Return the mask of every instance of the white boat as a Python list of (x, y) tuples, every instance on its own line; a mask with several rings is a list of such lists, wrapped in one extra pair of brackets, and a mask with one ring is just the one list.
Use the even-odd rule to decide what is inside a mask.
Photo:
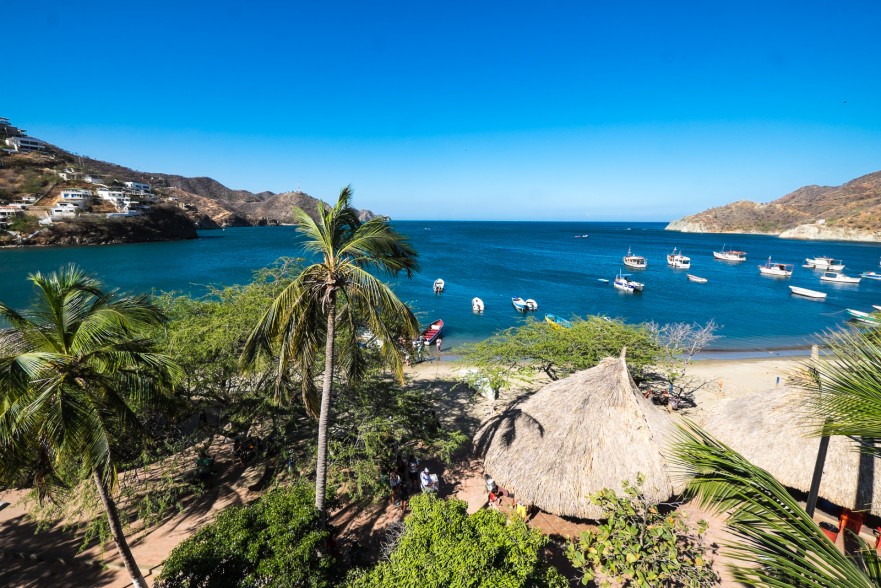
[(747, 260), (746, 253), (747, 252), (734, 250), (726, 250), (724, 244), (722, 250), (723, 251), (714, 251), (712, 256), (717, 260), (736, 262), (742, 262)]
[(772, 262), (770, 256), (765, 264), (758, 266), (760, 274), (777, 277), (791, 277), (793, 270), (793, 265), (774, 262)]
[(526, 302), (522, 298), (518, 297), (512, 297), (512, 304), (516, 310), (522, 312), (526, 312), (528, 309)]
[(630, 293), (643, 291), (644, 287), (643, 283), (638, 282), (628, 279), (630, 274), (622, 274), (620, 271), (614, 280), (613, 285), (615, 288)]
[(878, 326), (881, 326), (881, 319), (876, 318), (870, 313), (855, 310), (851, 309), (846, 309), (846, 311), (850, 316), (859, 321), (865, 323)]
[(625, 266), (635, 269), (645, 269), (647, 266), (647, 261), (645, 257), (637, 255), (633, 255), (630, 248), (628, 248), (627, 255), (623, 257), (623, 262)]
[(533, 299), (526, 299), (525, 302), (526, 305), (528, 310), (533, 311), (537, 310), (538, 306), (537, 302)]
[(437, 279), (434, 283), (433, 288), (435, 293), (439, 293), (443, 292), (445, 287), (445, 283), (443, 279)]
[(858, 284), (862, 278), (854, 277), (850, 277), (838, 272), (832, 271), (825, 271), (820, 278), (821, 281), (845, 284)]
[(815, 299), (824, 299), (827, 297), (827, 293), (808, 289), (795, 286), (788, 286), (792, 294), (808, 298)]
[(681, 251), (677, 251), (677, 248), (674, 247), (672, 253), (667, 255), (667, 262), (669, 266), (679, 269), (690, 269), (690, 258), (686, 256), (682, 255)]
[(867, 271), (869, 272), (864, 272), (860, 274), (860, 277), (868, 279), (877, 280), (881, 280), (881, 274), (875, 272)]
[(881, 305), (872, 305), (873, 308), (877, 311), (881, 312)]
[(705, 278), (690, 274), (687, 274), (687, 276), (688, 280), (693, 282), (700, 283), (706, 283), (709, 281)]
[(845, 266), (841, 260), (835, 260), (834, 258), (821, 256), (814, 258), (806, 258), (806, 265), (818, 270), (831, 271), (839, 271), (843, 270)]
[(485, 307), (483, 302), (480, 298), (476, 297), (472, 299), (472, 308), (473, 312), (478, 313), (482, 313)]

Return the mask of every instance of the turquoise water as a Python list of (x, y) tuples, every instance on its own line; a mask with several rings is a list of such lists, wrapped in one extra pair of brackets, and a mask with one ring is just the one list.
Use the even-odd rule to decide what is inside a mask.
[[(714, 348), (729, 350), (797, 348), (812, 343), (814, 334), (846, 322), (845, 308), (870, 310), (872, 304), (881, 304), (881, 282), (864, 280), (857, 286), (820, 285), (818, 272), (800, 267), (805, 257), (825, 255), (843, 259), (849, 276), (865, 271), (880, 271), (881, 244), (792, 241), (763, 236), (687, 234), (663, 231), (663, 223), (565, 223), (396, 221), (395, 226), (410, 237), (420, 253), (422, 271), (410, 281), (398, 280), (393, 284), (400, 297), (414, 305), (424, 323), (439, 318), (445, 319), (444, 348), (451, 349), (465, 341), (481, 339), (524, 320), (510, 305), (511, 296), (535, 299), (539, 304), (538, 319), (548, 312), (566, 317), (598, 313), (632, 322), (706, 321), (714, 318), (722, 327)], [(295, 233), (292, 227), (255, 227), (203, 232), (197, 241), (92, 247), (15, 249), (0, 250), (0, 300), (18, 309), (26, 305), (32, 292), (24, 277), (34, 270), (51, 271), (68, 262), (76, 262), (109, 285), (136, 290), (178, 290), (196, 295), (204, 293), (206, 284), (247, 283), (253, 271), (284, 255), (300, 255)], [(647, 286), (642, 294), (623, 294), (596, 279), (614, 279), (628, 246), (648, 259), (648, 269), (632, 271)], [(756, 267), (768, 258), (797, 265), (792, 279), (760, 277)], [(736, 264), (714, 261), (711, 253), (724, 245), (749, 252), (747, 262)], [(676, 245), (693, 261), (689, 271), (668, 269), (664, 256)], [(790, 296), (789, 284), (828, 292), (827, 301), (818, 302)], [(483, 299), (487, 307), (483, 316), (472, 315), (470, 301), (475, 295)], [(434, 296), (431, 284), (439, 277), (446, 281), (446, 292)], [(686, 272), (708, 278), (707, 285), (688, 282)]]

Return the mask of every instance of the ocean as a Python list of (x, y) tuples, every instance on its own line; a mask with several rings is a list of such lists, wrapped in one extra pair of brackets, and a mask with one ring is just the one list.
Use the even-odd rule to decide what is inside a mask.
[[(439, 318), (445, 320), (444, 349), (454, 351), (462, 343), (483, 339), (502, 329), (520, 324), (527, 318), (513, 310), (511, 297), (533, 298), (540, 304), (535, 319), (551, 313), (568, 318), (593, 314), (619, 318), (631, 323), (654, 321), (660, 323), (717, 321), (720, 338), (711, 345), (715, 350), (767, 352), (805, 348), (816, 341), (817, 334), (847, 322), (846, 308), (869, 311), (872, 304), (881, 304), (881, 281), (864, 280), (858, 285), (830, 285), (819, 281), (820, 272), (801, 267), (805, 258), (823, 255), (844, 259), (848, 276), (867, 271), (880, 272), (881, 244), (795, 241), (755, 235), (690, 234), (664, 231), (662, 223), (396, 221), (393, 226), (409, 237), (420, 254), (421, 271), (410, 280), (391, 280), (400, 298), (413, 305), (424, 324)], [(177, 291), (201, 296), (209, 285), (247, 283), (253, 272), (282, 256), (302, 256), (293, 227), (253, 227), (201, 232), (196, 241), (61, 248), (0, 249), (0, 300), (14, 308), (24, 308), (32, 294), (25, 276), (32, 271), (50, 271), (74, 261), (110, 286), (139, 291)], [(762, 277), (756, 268), (770, 256), (776, 262), (796, 264), (790, 279)], [(610, 285), (619, 269), (635, 274), (633, 278), (646, 284), (644, 293), (623, 294)], [(711, 252), (724, 246), (748, 252), (748, 261), (737, 264), (715, 261)], [(690, 271), (668, 268), (665, 257), (675, 246), (693, 260)], [(827, 292), (827, 300), (819, 302), (790, 295), (789, 284)], [(621, 262), (628, 249), (649, 259), (646, 270), (628, 270)], [(479, 317), (471, 312), (471, 298), (482, 298), (487, 308)], [(447, 287), (441, 295), (434, 295), (431, 287), (436, 278), (444, 278)], [(687, 272), (709, 279), (705, 285), (687, 281)]]

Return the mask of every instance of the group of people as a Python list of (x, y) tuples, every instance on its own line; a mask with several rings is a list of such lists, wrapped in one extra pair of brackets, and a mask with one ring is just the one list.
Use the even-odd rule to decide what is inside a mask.
[(437, 475), (430, 472), (429, 467), (422, 467), (418, 458), (412, 455), (405, 457), (398, 455), (396, 466), (389, 474), (389, 484), (391, 489), (393, 505), (405, 509), (408, 503), (408, 499), (412, 492), (420, 490), (424, 493), (437, 492), (439, 488), (439, 479)]
[(521, 500), (514, 500), (514, 496), (508, 491), (498, 486), (494, 480), (488, 474), (484, 474), (484, 478), (488, 495), (488, 501), (487, 506), (491, 509), (500, 509), (504, 504), (505, 498), (509, 501), (514, 513), (525, 521), (527, 518), (527, 507)]

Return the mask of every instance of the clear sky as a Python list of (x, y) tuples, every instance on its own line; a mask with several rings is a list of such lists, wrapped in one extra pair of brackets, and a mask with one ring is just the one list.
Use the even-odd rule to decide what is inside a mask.
[(667, 220), (739, 199), (769, 201), (805, 184), (836, 185), (881, 168), (881, 1), (612, 2), (336, 1), (293, 2), (4, 0), (0, 12), (4, 42), (0, 113), (36, 136), (78, 153), (148, 171), (212, 177), (235, 189), (283, 191), (299, 189), (327, 200), (351, 182), (358, 206), (402, 219)]

